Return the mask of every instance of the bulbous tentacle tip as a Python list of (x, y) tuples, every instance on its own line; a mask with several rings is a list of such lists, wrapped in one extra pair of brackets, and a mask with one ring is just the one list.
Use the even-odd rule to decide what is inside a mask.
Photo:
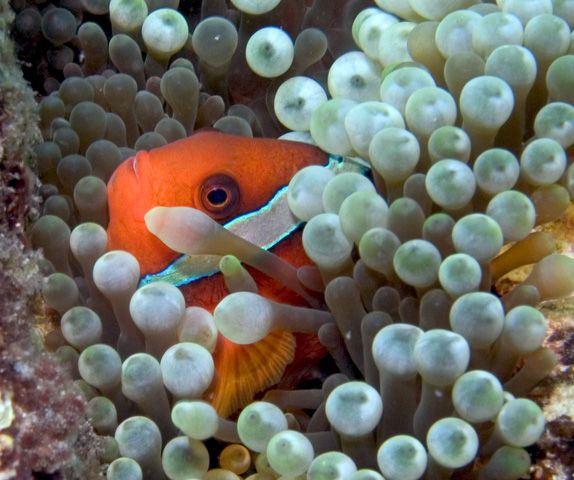
[(158, 206), (147, 212), (144, 218), (149, 231), (156, 236), (170, 248), (181, 253), (190, 254), (223, 254), (227, 252), (220, 252), (221, 241), (215, 235), (223, 233), (224, 228), (210, 217), (199, 210), (188, 207), (164, 207)]
[(149, 231), (155, 235), (160, 231), (163, 225), (165, 216), (166, 207), (155, 207), (147, 212), (144, 217), (145, 222), (147, 227)]

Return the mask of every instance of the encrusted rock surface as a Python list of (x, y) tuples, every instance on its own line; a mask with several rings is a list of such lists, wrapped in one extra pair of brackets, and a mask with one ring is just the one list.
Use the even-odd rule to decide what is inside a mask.
[(46, 315), (40, 293), (42, 281), (37, 264), (40, 254), (29, 249), (25, 239), (25, 232), (30, 220), (36, 216), (38, 203), (35, 194), (37, 180), (30, 167), (33, 163), (33, 146), (41, 140), (38, 124), (37, 106), (32, 92), (23, 79), (20, 68), (13, 53), (13, 44), (6, 36), (12, 17), (8, 2), (0, 0), (0, 460), (0, 478), (24, 480), (30, 478), (88, 479), (101, 477), (98, 456), (99, 441), (84, 415), (85, 400), (54, 356), (44, 351), (40, 342), (36, 342), (41, 321)]

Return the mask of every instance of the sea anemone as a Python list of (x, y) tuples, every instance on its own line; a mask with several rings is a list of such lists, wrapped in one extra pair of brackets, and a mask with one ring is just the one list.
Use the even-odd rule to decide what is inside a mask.
[[(505, 478), (518, 479), (530, 470), (529, 450), (545, 430), (542, 409), (524, 397), (556, 364), (555, 354), (543, 346), (548, 324), (537, 303), (568, 296), (574, 289), (574, 264), (539, 227), (562, 216), (574, 191), (567, 150), (573, 144), (572, 57), (569, 53), (571, 12), (558, 1), (501, 2), (347, 1), (249, 1), (185, 3), (114, 0), (106, 7), (87, 0), (81, 4), (15, 5), (14, 39), (34, 49), (19, 52), (39, 96), (40, 125), (44, 142), (35, 147), (42, 214), (29, 229), (28, 240), (46, 257), (43, 299), (59, 318), (41, 347), (57, 353), (89, 398), (85, 414), (107, 447), (100, 454), (109, 478), (220, 478), (297, 476), (351, 478), (444, 478), (474, 476), (489, 480), (505, 465)], [(295, 230), (304, 251), (287, 261), (266, 241), (243, 237), (225, 203), (235, 190), (227, 183), (200, 194), (211, 203), (207, 211), (165, 203), (129, 213), (144, 222), (156, 245), (183, 257), (155, 278), (131, 252), (107, 249), (108, 206), (105, 187), (122, 161), (137, 155), (133, 170), (147, 160), (146, 152), (173, 143), (207, 127), (245, 137), (285, 137), (314, 144), (311, 149), (330, 164), (290, 170), (291, 181), (281, 199), (288, 231), (276, 235), (277, 245)], [(210, 292), (219, 302), (211, 311), (196, 304), (181, 288), (187, 261), (200, 262), (206, 275), (222, 273), (221, 287)], [(251, 352), (230, 367), (234, 374), (255, 364), (240, 398), (223, 400), (228, 372), (218, 371), (218, 354), (245, 345)], [(495, 287), (512, 269), (534, 264), (529, 274), (504, 295)], [(286, 360), (275, 364), (260, 342), (269, 342)], [(271, 281), (278, 295), (266, 299)], [(271, 222), (251, 228), (272, 230)], [(302, 347), (315, 344), (314, 356)]]

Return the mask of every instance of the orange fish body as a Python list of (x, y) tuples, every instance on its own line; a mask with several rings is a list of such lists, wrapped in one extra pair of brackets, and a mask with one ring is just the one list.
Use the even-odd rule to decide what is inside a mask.
[[(201, 210), (224, 225), (233, 219), (258, 210), (269, 202), (281, 188), (286, 186), (297, 171), (308, 165), (327, 165), (328, 155), (311, 145), (295, 142), (240, 137), (213, 131), (203, 131), (184, 139), (148, 152), (141, 151), (120, 165), (108, 183), (110, 222), (108, 228), (108, 250), (125, 250), (133, 254), (140, 263), (142, 276), (155, 274), (164, 270), (182, 255), (169, 248), (147, 230), (143, 215), (156, 206), (188, 206)], [(210, 393), (210, 399), (221, 415), (226, 416), (250, 401), (255, 393), (279, 381), (287, 363), (293, 359), (295, 347), (294, 337), (285, 331), (274, 331), (261, 341), (251, 345), (237, 345), (220, 336), (214, 358), (219, 378), (214, 391)], [(199, 306), (211, 311), (227, 293), (221, 273), (202, 278), (181, 286), (188, 306)], [(250, 268), (261, 295), (274, 300), (299, 305), (306, 304), (299, 296), (274, 280)], [(273, 252), (296, 267), (310, 263), (303, 250), (299, 231), (294, 231), (272, 248)]]

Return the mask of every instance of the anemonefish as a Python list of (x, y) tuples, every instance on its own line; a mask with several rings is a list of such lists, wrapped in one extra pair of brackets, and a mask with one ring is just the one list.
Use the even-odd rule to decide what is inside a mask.
[[(267, 139), (244, 138), (213, 131), (201, 131), (187, 138), (150, 151), (141, 151), (121, 164), (108, 182), (108, 195), (110, 220), (108, 228), (108, 250), (127, 250), (139, 260), (144, 283), (159, 278), (177, 284), (183, 290), (187, 306), (200, 306), (212, 312), (219, 301), (227, 294), (222, 275), (215, 270), (206, 269), (200, 259), (188, 259), (170, 249), (147, 230), (143, 215), (156, 206), (189, 206), (200, 210), (240, 235), (245, 236), (297, 267), (311, 263), (303, 251), (297, 220), (288, 212), (284, 196), (287, 184), (296, 172), (308, 165), (329, 165), (330, 157), (316, 147), (304, 143)], [(253, 345), (237, 345), (221, 337), (214, 355), (218, 383), (208, 398), (221, 415), (226, 416), (253, 399), (254, 394), (278, 382), (287, 364), (294, 359), (296, 341), (291, 333), (277, 330)], [(251, 268), (251, 273), (258, 285), (260, 294), (276, 301), (304, 306), (304, 300), (291, 290)], [(321, 348), (316, 341), (313, 348), (304, 347), (305, 355), (312, 355)], [(280, 201), (286, 205), (277, 207)]]

